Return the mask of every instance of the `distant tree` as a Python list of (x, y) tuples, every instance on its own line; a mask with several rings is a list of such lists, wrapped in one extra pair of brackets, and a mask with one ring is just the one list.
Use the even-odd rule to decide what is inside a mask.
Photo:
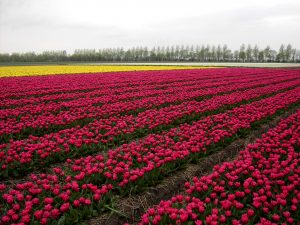
[(195, 54), (193, 55), (195, 55), (195, 59), (196, 61), (200, 61), (200, 57), (201, 47), (198, 45), (197, 45), (195, 50)]
[(222, 54), (222, 50), (220, 45), (218, 45), (216, 51), (216, 58), (218, 62), (221, 61)]
[(288, 44), (285, 50), (285, 61), (289, 62), (291, 60), (292, 56), (292, 51), (293, 49), (291, 44)]
[(246, 56), (245, 48), (245, 44), (242, 44), (240, 48), (239, 55), (239, 59), (243, 61), (241, 62), (245, 62)]
[(10, 60), (10, 54), (6, 53), (2, 54), (0, 54), (0, 62), (9, 62)]
[(263, 51), (259, 51), (258, 60), (260, 62), (264, 62), (265, 58), (264, 51), (262, 50)]
[(239, 60), (239, 56), (240, 54), (238, 50), (235, 50), (233, 55), (235, 62), (238, 62)]
[(175, 48), (172, 44), (170, 52), (170, 61), (175, 61)]
[(206, 61), (210, 61), (210, 45), (207, 45), (204, 52), (205, 58), (204, 60)]
[(231, 51), (229, 50), (226, 44), (224, 44), (222, 48), (222, 60), (224, 61), (228, 61), (230, 56)]
[(285, 47), (282, 43), (281, 46), (280, 45), (279, 51), (277, 55), (277, 60), (281, 62), (284, 62), (285, 60)]
[(214, 44), (211, 49), (210, 60), (211, 61), (220, 61), (218, 60), (217, 59), (216, 46), (215, 48)]
[(291, 61), (294, 62), (295, 62), (296, 51), (295, 47), (293, 50), (292, 48), (292, 52)]
[(176, 61), (179, 61), (180, 59), (180, 48), (178, 45), (176, 46), (175, 55)]
[(194, 61), (195, 59), (195, 49), (193, 45), (191, 45), (190, 49), (189, 47), (188, 60), (190, 61)]
[(189, 55), (190, 51), (190, 46), (188, 45), (186, 45), (184, 49), (183, 56), (182, 57), (184, 61), (188, 60), (190, 53)]
[(257, 62), (259, 58), (259, 49), (257, 45), (255, 45), (253, 51), (254, 61)]
[(270, 46), (267, 46), (264, 50), (264, 57), (266, 61), (270, 61), (271, 59), (271, 50)]
[(205, 60), (205, 55), (206, 49), (204, 45), (201, 46), (200, 55), (200, 61), (204, 62)]
[(282, 43), (278, 52), (274, 50), (269, 46), (260, 51), (256, 44), (253, 49), (249, 43), (246, 49), (245, 44), (241, 45), (239, 50), (231, 51), (226, 44), (222, 46), (220, 45), (215, 46), (205, 45), (198, 46), (189, 45), (183, 46), (158, 46), (154, 47), (150, 50), (146, 47), (139, 46), (126, 49), (120, 48), (105, 48), (96, 50), (94, 49), (77, 49), (71, 54), (67, 54), (66, 50), (49, 51), (45, 51), (41, 53), (30, 52), (6, 54), (4, 53), (0, 54), (0, 62), (4, 63), (9, 62), (21, 62), (25, 63), (30, 62), (53, 62), (76, 61), (82, 61), (117, 62), (125, 62), (158, 61), (197, 61), (201, 62), (212, 61), (219, 61), (262, 62), (266, 61), (271, 62), (277, 61), (284, 62), (296, 62), (299, 58), (297, 60), (297, 50), (293, 48), (291, 44), (289, 44), (285, 47)]
[(251, 46), (250, 43), (247, 47), (246, 52), (246, 60), (249, 62), (253, 61), (252, 60), (252, 51), (253, 51)]
[(270, 52), (270, 60), (271, 62), (275, 62), (276, 60), (277, 52), (276, 51), (271, 49)]

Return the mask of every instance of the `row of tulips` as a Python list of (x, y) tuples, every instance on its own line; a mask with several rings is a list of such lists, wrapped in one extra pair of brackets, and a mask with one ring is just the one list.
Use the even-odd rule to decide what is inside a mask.
[(237, 225), (244, 224), (300, 224), (300, 109), (298, 112), (281, 121), (276, 127), (270, 130), (254, 143), (247, 146), (245, 150), (241, 151), (237, 159), (231, 162), (226, 162), (220, 165), (216, 165), (211, 174), (200, 177), (194, 177), (193, 182), (185, 182), (185, 194), (179, 194), (166, 201), (162, 201), (156, 206), (148, 210), (141, 218), (139, 224), (144, 225), (151, 224), (155, 225), (160, 224), (233, 224)]
[[(192, 99), (202, 98), (206, 96), (214, 95), (258, 86), (270, 84), (282, 81), (286, 81), (285, 78), (275, 78), (272, 80), (261, 81), (261, 80), (250, 82), (229, 84), (215, 87), (199, 88), (182, 88), (181, 93), (177, 90), (176, 94), (172, 93), (139, 99), (124, 102), (120, 101), (104, 104), (100, 106), (96, 106), (89, 104), (84, 107), (80, 107), (82, 101), (77, 101), (73, 105), (69, 102), (62, 104), (69, 109), (65, 111), (60, 111), (56, 114), (48, 111), (44, 112), (43, 108), (36, 107), (37, 111), (42, 111), (42, 114), (26, 114), (19, 117), (9, 117), (0, 121), (0, 135), (15, 134), (21, 133), (21, 139), (22, 137), (22, 133), (30, 133), (38, 136), (40, 132), (43, 133), (43, 129), (50, 131), (52, 130), (56, 131), (57, 127), (58, 126), (62, 127), (66, 125), (73, 126), (80, 125), (84, 120), (89, 121), (94, 119), (110, 117), (114, 115), (120, 115), (135, 112), (136, 114), (140, 111), (153, 108), (176, 104)], [(19, 113), (17, 109), (12, 109), (8, 114), (15, 114), (11, 112), (15, 110), (17, 115)], [(291, 77), (287, 77), (287, 79), (298, 79), (293, 76)], [(37, 129), (37, 133), (34, 133), (34, 129)]]
[[(193, 91), (201, 88), (218, 87), (216, 86), (229, 85), (235, 83), (241, 83), (250, 82), (258, 80), (283, 78), (282, 81), (289, 79), (298, 78), (294, 75), (287, 76), (281, 74), (277, 76), (262, 77), (225, 79), (220, 81), (218, 80), (214, 80), (181, 82), (178, 84), (174, 84), (174, 83), (161, 86), (156, 86), (152, 87), (147, 85), (141, 88), (131, 87), (126, 87), (122, 89), (114, 90), (110, 88), (101, 89), (85, 93), (75, 93), (61, 94), (69, 97), (65, 100), (61, 99), (57, 101), (57, 95), (51, 95), (39, 97), (34, 99), (30, 98), (26, 99), (6, 99), (6, 106), (8, 107), (0, 111), (0, 118), (3, 119), (14, 116), (14, 117), (26, 114), (37, 114), (54, 111), (65, 110), (64, 108), (83, 107), (90, 105), (95, 105), (111, 103), (111, 102), (126, 101), (138, 98), (145, 98), (149, 96), (153, 96), (169, 94), (175, 94), (179, 92)], [(20, 106), (15, 105), (16, 101), (22, 105)], [(36, 103), (37, 98), (41, 102)], [(56, 101), (53, 100), (53, 96), (56, 100)], [(33, 101), (36, 104), (32, 104)]]
[[(67, 101), (71, 99), (90, 98), (97, 96), (107, 95), (114, 94), (121, 94), (133, 92), (137, 92), (143, 90), (154, 90), (158, 88), (162, 89), (166, 89), (170, 87), (181, 85), (186, 86), (195, 84), (202, 80), (207, 82), (211, 80), (206, 81), (206, 79), (201, 77), (195, 76), (194, 80), (189, 79), (182, 81), (183, 80), (169, 82), (162, 84), (151, 84), (153, 83), (147, 84), (146, 81), (144, 85), (141, 81), (137, 82), (133, 82), (129, 84), (119, 86), (105, 85), (107, 86), (98, 85), (91, 89), (87, 88), (73, 92), (72, 90), (63, 92), (58, 92), (55, 89), (51, 92), (47, 94), (29, 96), (21, 98), (5, 98), (1, 106), (4, 107), (13, 107), (22, 106), (23, 103), (30, 104), (35, 104), (42, 103), (46, 101), (52, 101), (56, 102), (63, 101)], [(216, 80), (221, 78), (215, 78)], [(140, 86), (143, 84), (144, 86)]]
[[(261, 75), (256, 73), (250, 74), (246, 73), (241, 75), (238, 71), (233, 71), (230, 76), (226, 76), (221, 77), (214, 75), (209, 77), (203, 76), (201, 72), (193, 73), (186, 71), (182, 74), (186, 75), (186, 79), (184, 80), (171, 76), (173, 79), (170, 80), (170, 76), (164, 83), (150, 83), (144, 80), (134, 80), (130, 83), (123, 86), (121, 82), (112, 85), (110, 84), (94, 86), (90, 89), (86, 87), (75, 92), (71, 89), (67, 92), (67, 91), (58, 93), (57, 89), (50, 86), (48, 91), (53, 90), (47, 94), (42, 94), (42, 96), (33, 96), (29, 95), (21, 98), (11, 98), (7, 97), (3, 99), (0, 104), (0, 107), (4, 108), (24, 106), (22, 105), (27, 104), (35, 104), (47, 102), (52, 102), (67, 101), (71, 99), (90, 98), (97, 96), (115, 94), (122, 94), (130, 92), (137, 92), (147, 90), (166, 89), (171, 87), (182, 86), (187, 86), (201, 83), (209, 83), (233, 80), (246, 78), (257, 77), (262, 77)], [(273, 76), (275, 77), (289, 75), (289, 73), (281, 73), (276, 72), (268, 74), (269, 73), (264, 74), (264, 77), (268, 78)], [(164, 75), (169, 74), (167, 70)], [(86, 78), (83, 75), (82, 79)]]
[(1, 176), (19, 176), (18, 170), (24, 174), (37, 166), (44, 166), (53, 162), (61, 161), (70, 156), (74, 157), (89, 154), (96, 151), (105, 150), (109, 147), (114, 147), (152, 132), (159, 127), (159, 131), (168, 128), (168, 125), (174, 123), (175, 126), (179, 123), (187, 122), (198, 119), (201, 115), (211, 113), (215, 110), (220, 110), (224, 108), (231, 107), (237, 104), (277, 92), (300, 85), (300, 81), (296, 80), (257, 88), (234, 92), (230, 94), (218, 96), (198, 102), (194, 101), (185, 102), (179, 105), (167, 107), (157, 110), (148, 110), (137, 115), (136, 117), (131, 116), (112, 117), (108, 119), (101, 119), (91, 123), (83, 127), (78, 127), (62, 130), (56, 133), (48, 134), (41, 137), (30, 136), (29, 138), (22, 140), (16, 140), (0, 146), (1, 151), (0, 156)]
[[(145, 71), (133, 72), (135, 71), (130, 72), (97, 74), (78, 74), (54, 76), (34, 77), (27, 77), (9, 78), (1, 79), (0, 83), (3, 88), (0, 91), (0, 99), (13, 98), (28, 98), (28, 96), (38, 96), (59, 93), (79, 92), (97, 89), (104, 87), (116, 88), (121, 87), (140, 86), (152, 84), (160, 84), (184, 81), (190, 80), (191, 81), (196, 78), (204, 79), (202, 80), (237, 76), (243, 76), (243, 74), (264, 74), (264, 75), (276, 72), (274, 69), (238, 69), (222, 68), (224, 69), (192, 70)], [(290, 70), (279, 70), (283, 73), (290, 73)], [(67, 88), (65, 84), (69, 84)]]
[(300, 89), (298, 88), (258, 101), (238, 107), (223, 113), (207, 117), (191, 124), (183, 124), (159, 135), (152, 134), (131, 144), (125, 144), (118, 148), (109, 151), (107, 156), (100, 154), (77, 159), (70, 159), (59, 168), (53, 168), (51, 173), (43, 174), (31, 174), (27, 180), (12, 186), (1, 185), (0, 211), (2, 215), (1, 219), (3, 224), (34, 224), (36, 220), (43, 224), (52, 223), (73, 224), (82, 218), (104, 208), (111, 194), (117, 191), (124, 192), (134, 186), (144, 187), (149, 182), (153, 182), (158, 179), (189, 159), (197, 158), (206, 153), (209, 148), (237, 134), (240, 129), (251, 128), (251, 124), (273, 115), (279, 110), (283, 109), (300, 100)]
[[(131, 86), (130, 84), (134, 84), (135, 86), (139, 86), (143, 84), (159, 84), (167, 82), (179, 82), (188, 80), (195, 70), (191, 70), (191, 74), (185, 70), (181, 71), (169, 71), (170, 77), (165, 77), (165, 71), (149, 72), (150, 71), (140, 72), (109, 73), (101, 74), (102, 73), (90, 74), (76, 74), (56, 76), (36, 77), (27, 77), (2, 79), (2, 82), (9, 85), (0, 91), (1, 94), (5, 94), (5, 90), (10, 92), (2, 97), (20, 98), (32, 95), (32, 96), (50, 94), (53, 92), (77, 92), (89, 90), (93, 90), (95, 87), (98, 88), (108, 86), (112, 88)], [(208, 75), (213, 77), (217, 74), (221, 77), (221, 73), (215, 73), (207, 72), (209, 73), (201, 73), (201, 77), (205, 79)], [(64, 82), (68, 82), (71, 87), (65, 87)], [(19, 85), (20, 83), (24, 84), (21, 88)], [(85, 86), (82, 86), (82, 82), (84, 82)]]
[[(96, 88), (108, 87), (113, 89), (116, 88), (130, 87), (133, 85), (137, 87), (144, 85), (152, 85), (150, 84), (158, 85), (166, 83), (169, 83), (185, 81), (192, 81), (195, 77), (195, 73), (199, 73), (197, 77), (204, 80), (214, 78), (221, 77), (221, 71), (213, 71), (209, 70), (208, 73), (192, 70), (191, 72), (185, 71), (169, 71), (146, 72), (109, 73), (103, 74), (81, 74), (73, 76), (74, 75), (63, 75), (58, 77), (54, 76), (48, 76), (44, 78), (33, 77), (31, 78), (13, 78), (10, 80), (5, 79), (3, 82), (8, 85), (9, 94), (8, 93), (2, 97), (8, 98), (27, 98), (27, 96), (38, 96), (47, 95), (55, 93), (82, 92), (93, 90)], [(71, 85), (69, 87), (65, 87), (61, 82), (67, 82)], [(19, 82), (25, 85), (22, 87), (17, 86)], [(16, 90), (22, 91), (25, 93), (17, 93)], [(170, 75), (166, 77), (166, 72)], [(84, 82), (85, 86), (81, 86)], [(48, 85), (50, 81), (52, 84)]]

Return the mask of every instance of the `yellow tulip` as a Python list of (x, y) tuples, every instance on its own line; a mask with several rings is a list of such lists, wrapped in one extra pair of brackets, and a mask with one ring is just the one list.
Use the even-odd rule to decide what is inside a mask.
[(111, 72), (133, 71), (164, 70), (192, 69), (196, 69), (215, 68), (213, 67), (189, 66), (173, 66), (157, 65), (151, 66), (143, 65), (139, 66), (135, 65), (57, 65), (59, 66), (53, 65), (48, 66), (0, 66), (0, 77), (24, 76), (52, 75), (59, 74), (64, 74), (87, 73)]

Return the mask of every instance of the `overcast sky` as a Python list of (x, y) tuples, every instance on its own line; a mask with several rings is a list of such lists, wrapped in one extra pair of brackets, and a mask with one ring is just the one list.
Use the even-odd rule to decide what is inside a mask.
[(79, 48), (93, 48), (145, 46), (159, 46), (190, 44), (228, 44), (229, 48), (236, 49), (243, 43), (258, 44), (261, 48), (269, 44), (273, 49), (278, 49), (281, 43), (291, 43), (295, 48), (300, 49), (300, 0), (205, 0), (119, 0), (0, 0), (0, 52), (16, 52), (52, 50), (66, 50), (70, 52)]

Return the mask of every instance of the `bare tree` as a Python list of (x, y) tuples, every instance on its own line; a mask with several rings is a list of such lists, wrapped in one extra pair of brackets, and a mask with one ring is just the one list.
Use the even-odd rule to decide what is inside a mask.
[(245, 62), (246, 55), (245, 48), (245, 44), (242, 44), (240, 48), (239, 55), (239, 59), (243, 61), (241, 62)]
[(258, 60), (259, 53), (259, 49), (257, 45), (255, 45), (253, 50), (253, 54), (255, 62), (259, 61)]
[(292, 48), (292, 62), (295, 62), (296, 51), (295, 47), (293, 50)]
[(219, 62), (221, 59), (222, 52), (221, 47), (219, 44), (217, 47), (216, 53), (217, 61)]
[(266, 61), (270, 61), (271, 59), (271, 51), (270, 53), (271, 49), (270, 46), (267, 46), (264, 50), (264, 56)]
[(285, 51), (285, 59), (286, 61), (290, 61), (292, 56), (292, 49), (293, 51), (292, 46), (291, 44), (288, 44)]
[(224, 44), (222, 50), (222, 60), (224, 61), (228, 61), (231, 51), (229, 50), (226, 44)]
[(249, 62), (253, 61), (252, 60), (252, 48), (250, 44), (248, 44), (246, 51), (246, 60)]
[(239, 61), (239, 51), (237, 50), (235, 50), (233, 54), (234, 59), (236, 62)]
[(264, 62), (265, 58), (264, 51), (262, 50), (263, 51), (259, 51), (259, 57), (258, 55), (259, 61), (260, 62)]
[(280, 45), (279, 51), (277, 55), (277, 60), (281, 62), (284, 62), (285, 60), (285, 47), (282, 43), (281, 46)]

